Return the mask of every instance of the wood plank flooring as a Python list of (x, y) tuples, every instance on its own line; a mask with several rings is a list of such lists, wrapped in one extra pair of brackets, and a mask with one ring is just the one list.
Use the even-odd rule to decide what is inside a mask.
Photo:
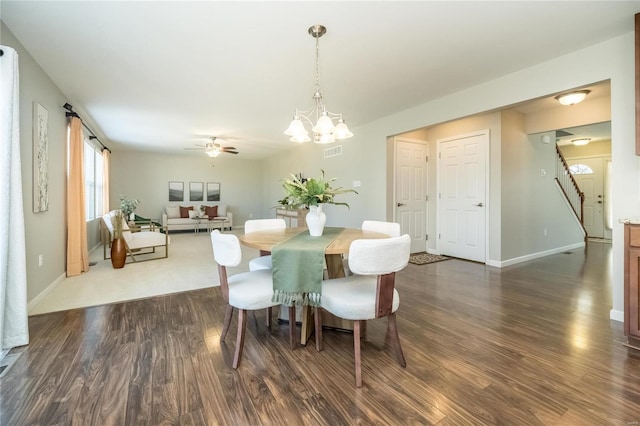
[(237, 372), (230, 368), (235, 336), (235, 320), (226, 344), (218, 343), (225, 309), (218, 288), (202, 290), (118, 304), (47, 314), (30, 318), (31, 344), (19, 349), (21, 356), (0, 383), (0, 425), (153, 425), (168, 424), (203, 425), (343, 425), (347, 424), (522, 425), (637, 425), (640, 420), (640, 354), (622, 346), (624, 339), (621, 323), (610, 321), (610, 245), (591, 242), (587, 251), (580, 249), (501, 269), (455, 259), (421, 266), (411, 264), (396, 276), (401, 302), (397, 317), (407, 368), (401, 368), (385, 342), (386, 320), (369, 321), (362, 348), (363, 388), (357, 389), (354, 384), (352, 335), (326, 329), (323, 352), (317, 353), (313, 344), (290, 351), (287, 323), (265, 327), (264, 312), (250, 315), (243, 358)]

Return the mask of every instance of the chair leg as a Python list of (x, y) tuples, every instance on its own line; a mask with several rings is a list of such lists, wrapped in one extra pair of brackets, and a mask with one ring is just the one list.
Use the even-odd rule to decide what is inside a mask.
[(292, 350), (295, 349), (296, 345), (295, 332), (296, 334), (296, 310), (295, 306), (289, 306), (289, 336), (290, 346)]
[(315, 334), (316, 351), (322, 351), (322, 313), (321, 308), (315, 306), (314, 311)]
[(356, 387), (362, 387), (361, 366), (361, 344), (360, 340), (361, 336), (361, 325), (362, 321), (356, 320), (354, 323), (354, 347), (355, 369)]
[(270, 307), (268, 308), (267, 309), (267, 313), (266, 324), (267, 328), (271, 328), (271, 322), (272, 312), (272, 308)]
[(220, 342), (224, 341), (229, 329), (232, 318), (234, 308), (231, 305), (227, 305), (224, 318), (223, 327), (220, 338)]
[(402, 367), (406, 367), (406, 363), (401, 346), (397, 325), (395, 312), (388, 316), (388, 329), (387, 333), (391, 338), (391, 342), (399, 362)]
[(244, 344), (246, 326), (247, 310), (240, 309), (239, 311), (237, 335), (235, 352), (232, 366), (234, 370), (237, 369), (241, 358)]

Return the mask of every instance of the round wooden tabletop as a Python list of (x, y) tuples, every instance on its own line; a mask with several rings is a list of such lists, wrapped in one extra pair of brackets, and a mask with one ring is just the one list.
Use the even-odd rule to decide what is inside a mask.
[[(242, 244), (249, 247), (265, 251), (271, 251), (273, 246), (293, 237), (303, 232), (308, 232), (308, 229), (304, 227), (288, 228), (275, 230), (259, 231), (246, 234), (239, 237)], [(325, 250), (325, 254), (343, 254), (348, 253), (351, 242), (357, 239), (367, 239), (388, 238), (389, 236), (382, 233), (353, 228), (345, 228)]]

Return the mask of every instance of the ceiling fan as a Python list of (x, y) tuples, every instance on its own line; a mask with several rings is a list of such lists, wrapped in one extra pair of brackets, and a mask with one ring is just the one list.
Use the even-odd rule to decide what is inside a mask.
[(197, 144), (198, 148), (185, 148), (185, 150), (202, 150), (206, 152), (208, 156), (213, 157), (217, 157), (221, 153), (239, 154), (235, 147), (226, 147), (221, 146), (217, 141), (216, 143), (217, 137), (211, 136), (211, 142), (206, 143), (205, 145)]

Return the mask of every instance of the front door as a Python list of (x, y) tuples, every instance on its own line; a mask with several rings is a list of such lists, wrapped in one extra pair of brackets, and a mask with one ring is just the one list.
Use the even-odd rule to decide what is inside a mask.
[(395, 138), (396, 160), (395, 180), (396, 184), (395, 193), (395, 221), (400, 224), (402, 234), (408, 234), (411, 238), (411, 253), (426, 251), (427, 223), (427, 149), (426, 143), (412, 142), (406, 139)]
[(605, 219), (604, 165), (604, 160), (601, 156), (596, 158), (578, 158), (568, 159), (567, 162), (579, 188), (584, 193), (583, 216), (583, 224), (588, 236), (594, 238), (604, 238), (605, 234), (604, 217)]
[(489, 130), (438, 140), (438, 251), (442, 254), (485, 263), (486, 249), (486, 216), (487, 206), (486, 187), (486, 160), (489, 143)]

